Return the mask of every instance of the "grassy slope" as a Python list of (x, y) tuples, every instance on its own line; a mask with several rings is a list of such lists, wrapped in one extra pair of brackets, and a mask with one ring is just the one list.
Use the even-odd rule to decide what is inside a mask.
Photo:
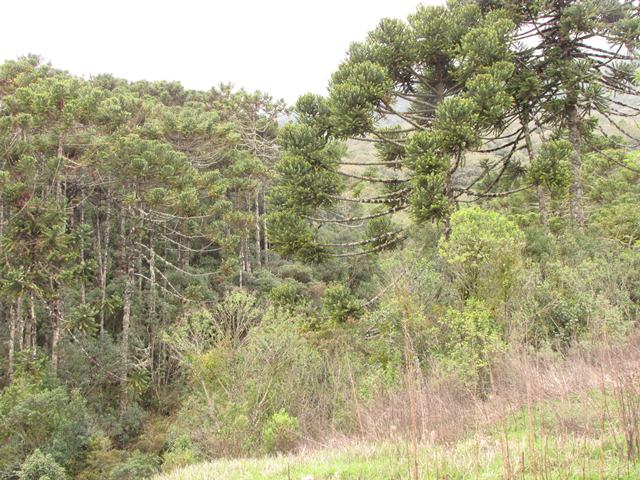
[[(585, 397), (542, 403), (528, 412), (524, 409), (504, 421), (453, 445), (420, 445), (418, 450), (419, 478), (462, 479), (468, 478), (483, 479), (550, 479), (585, 478), (640, 479), (640, 460), (627, 460), (627, 444), (617, 414), (602, 416), (604, 409), (614, 409), (612, 398), (606, 401), (596, 392)], [(410, 443), (362, 444), (353, 443), (340, 446), (286, 456), (217, 461), (188, 467), (160, 476), (155, 480), (241, 480), (266, 479), (343, 480), (350, 479), (377, 480), (413, 478), (411, 474), (413, 457)]]

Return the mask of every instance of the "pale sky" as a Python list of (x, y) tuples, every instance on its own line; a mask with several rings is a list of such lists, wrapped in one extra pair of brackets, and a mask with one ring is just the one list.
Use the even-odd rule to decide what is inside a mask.
[(439, 0), (244, 0), (102, 0), (10, 0), (2, 3), (2, 25), (0, 29), (0, 62), (29, 53), (39, 54), (55, 66), (85, 77), (102, 72), (131, 80), (178, 80), (187, 88), (206, 89), (225, 81), (252, 91), (258, 89), (292, 102), (301, 94), (308, 92), (325, 93), (328, 79), (343, 58), (350, 42), (363, 39), (382, 17), (404, 18), (421, 3), (440, 4)]

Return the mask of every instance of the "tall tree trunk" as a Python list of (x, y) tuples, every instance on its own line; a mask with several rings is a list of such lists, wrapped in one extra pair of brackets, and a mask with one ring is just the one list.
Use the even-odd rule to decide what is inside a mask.
[[(6, 302), (0, 302), (0, 324), (3, 324), (5, 320), (9, 323), (11, 314), (7, 311), (7, 307)], [(5, 218), (5, 205), (0, 197), (0, 241), (4, 234)]]
[(266, 196), (264, 190), (264, 185), (263, 187), (262, 197), (263, 225), (263, 240), (264, 260), (264, 264), (267, 265), (269, 258), (269, 241), (267, 219), (267, 209)]
[(51, 339), (50, 343), (51, 349), (51, 366), (54, 373), (57, 373), (59, 358), (58, 344), (59, 344), (61, 329), (64, 320), (63, 313), (63, 301), (60, 295), (60, 287), (57, 281), (52, 281), (52, 290), (54, 293), (54, 298), (48, 302), (48, 307), (50, 316), (51, 332)]
[[(64, 321), (63, 302), (60, 282), (56, 279), (51, 279), (50, 284), (52, 297), (47, 301), (50, 319), (51, 333), (50, 341), (51, 355), (51, 367), (54, 374), (57, 373), (59, 358), (59, 342), (61, 335), (61, 329)], [(61, 171), (64, 167), (63, 135), (61, 133), (58, 137), (57, 157), (58, 163), (56, 177), (54, 178), (55, 184), (55, 197), (57, 205), (62, 207), (64, 198), (63, 183), (58, 177)]]
[(260, 208), (259, 199), (260, 191), (257, 187), (255, 194), (255, 221), (256, 249), (256, 253), (257, 265), (260, 266), (262, 265), (262, 258), (261, 235), (261, 227)]
[[(119, 405), (121, 414), (126, 410), (128, 403), (128, 391), (127, 387), (128, 379), (131, 317), (133, 295), (135, 287), (135, 270), (139, 255), (133, 255), (137, 247), (137, 230), (134, 224), (127, 233), (123, 216), (123, 221), (121, 224), (121, 241), (125, 260), (126, 278), (123, 299), (122, 333), (121, 342), (121, 354), (122, 370), (120, 376), (120, 392)], [(127, 216), (133, 220), (132, 210), (129, 206)]]
[(568, 107), (567, 116), (569, 131), (569, 137), (573, 147), (571, 162), (573, 177), (571, 188), (571, 199), (570, 203), (572, 220), (578, 227), (582, 228), (585, 224), (585, 219), (583, 209), (583, 194), (582, 175), (581, 154), (582, 138), (581, 134), (577, 108), (575, 104)]
[(24, 347), (25, 323), (23, 312), (23, 298), (21, 293), (17, 300), (16, 314), (17, 326), (17, 337), (18, 351), (22, 351)]
[(444, 234), (446, 239), (450, 238), (451, 230), (450, 218), (456, 207), (453, 185), (453, 175), (462, 161), (462, 152), (456, 153), (454, 164), (445, 172), (444, 193), (448, 203), (448, 210), (445, 214), (445, 218), (443, 219), (444, 229)]
[(30, 291), (29, 306), (29, 322), (28, 333), (29, 337), (28, 344), (28, 348), (30, 348), (32, 352), (32, 356), (35, 357), (37, 348), (37, 320), (35, 308), (35, 302), (34, 293)]
[[(86, 304), (86, 283), (84, 274), (80, 280), (80, 302), (82, 305)], [(84, 235), (82, 235), (80, 241), (79, 249), (80, 261), (84, 270), (85, 260), (86, 258), (84, 242)], [(77, 207), (78, 211), (78, 224), (81, 229), (83, 228), (85, 219), (85, 215), (84, 208), (81, 202)]]
[(104, 335), (105, 327), (105, 311), (108, 265), (108, 260), (111, 224), (111, 203), (107, 200), (105, 216), (104, 220), (100, 220), (100, 216), (98, 214), (98, 224), (97, 247), (98, 251), (97, 253), (99, 268), (100, 307), (100, 336)]
[[(453, 176), (461, 160), (461, 153), (457, 153), (454, 159), (454, 162), (445, 173), (444, 186), (444, 194), (448, 202), (449, 208), (442, 220), (444, 228), (444, 236), (448, 239), (451, 233), (450, 217), (455, 209), (455, 205), (453, 185)], [(435, 116), (435, 110), (440, 104), (444, 102), (446, 94), (446, 86), (444, 80), (446, 73), (442, 71), (438, 71), (434, 74), (439, 80), (434, 83), (433, 86), (429, 85), (426, 86), (428, 90), (432, 90), (435, 96), (433, 110)]]
[(126, 274), (127, 274), (123, 298), (122, 338), (121, 341), (121, 355), (122, 369), (120, 377), (120, 397), (119, 401), (120, 411), (123, 412), (127, 409), (128, 399), (127, 384), (128, 378), (129, 356), (129, 343), (131, 316), (131, 312), (133, 293), (135, 286), (135, 277), (134, 275), (135, 261), (130, 251), (129, 256)]
[(444, 193), (449, 207), (447, 212), (445, 212), (445, 217), (443, 218), (444, 234), (445, 239), (449, 239), (451, 234), (451, 216), (453, 212), (453, 189), (452, 174), (452, 170), (450, 170), (445, 173), (445, 191)]
[(17, 317), (17, 308), (16, 304), (11, 306), (8, 319), (9, 323), (8, 355), (8, 376), (10, 382), (13, 378), (14, 368), (15, 344), (16, 329)]
[(239, 245), (239, 261), (240, 265), (239, 274), (239, 285), (242, 289), (244, 281), (243, 275), (244, 277), (245, 266), (244, 253), (243, 244), (243, 240), (240, 240)]
[(63, 145), (63, 137), (61, 133), (58, 137), (57, 156), (58, 162), (56, 175), (54, 178), (55, 185), (54, 186), (56, 202), (60, 205), (62, 204), (63, 192), (63, 187), (62, 183), (58, 178), (59, 173), (63, 167), (64, 154)]
[[(160, 378), (160, 384), (166, 384), (170, 381), (169, 374), (169, 370), (165, 366), (169, 361), (169, 354), (165, 342), (159, 342), (159, 352), (160, 364), (159, 368), (161, 373)], [(165, 325), (169, 322), (166, 302), (161, 302), (160, 307), (159, 324), (159, 328), (163, 329)], [(166, 292), (169, 288), (168, 281), (165, 275), (161, 277), (162, 290)], [(166, 259), (169, 254), (169, 246), (167, 242), (163, 242), (164, 248), (163, 253)], [(165, 229), (165, 234), (167, 233)]]
[(548, 200), (546, 191), (542, 185), (538, 184), (536, 187), (536, 193), (538, 201), (540, 220), (543, 227), (545, 231), (549, 232), (548, 209)]
[(149, 243), (150, 254), (149, 255), (149, 281), (148, 304), (148, 329), (150, 352), (152, 379), (157, 386), (157, 381), (156, 368), (159, 364), (159, 359), (156, 344), (157, 317), (156, 298), (156, 286), (157, 282), (156, 277), (156, 256), (152, 241), (150, 238)]
[[(137, 284), (137, 290), (138, 298), (142, 301), (143, 277), (138, 275)], [(136, 262), (136, 271), (141, 274), (143, 270), (142, 267), (143, 260), (141, 255), (137, 255)], [(140, 220), (141, 224), (140, 227), (140, 231), (144, 231), (144, 225), (143, 220)]]

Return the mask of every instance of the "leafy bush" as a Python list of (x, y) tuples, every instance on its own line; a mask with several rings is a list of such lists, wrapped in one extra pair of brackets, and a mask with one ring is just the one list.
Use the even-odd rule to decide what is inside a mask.
[(26, 378), (16, 378), (12, 384), (3, 390), (0, 397), (0, 478), (12, 478), (13, 472), (17, 470), (25, 459), (38, 448), (46, 455), (50, 455), (56, 463), (71, 472), (76, 469), (83, 457), (88, 440), (88, 425), (86, 408), (84, 402), (76, 392), (69, 393), (64, 387), (47, 384), (39, 381), (35, 382)]
[[(174, 427), (177, 435), (188, 435), (193, 441), (195, 450), (209, 457), (249, 454), (259, 448), (262, 441), (262, 428), (274, 412), (284, 408), (299, 419), (302, 414), (319, 421), (318, 397), (324, 386), (322, 382), (323, 365), (317, 351), (301, 333), (302, 319), (282, 312), (267, 311), (261, 323), (252, 329), (245, 342), (232, 348), (228, 346), (215, 346), (197, 356), (190, 357), (200, 366), (191, 368), (196, 376), (191, 394), (185, 399), (179, 412)], [(176, 458), (184, 453), (188, 457), (190, 453), (176, 449)]]
[(126, 409), (122, 412), (114, 413), (113, 419), (111, 424), (110, 433), (113, 439), (120, 445), (126, 445), (136, 438), (142, 431), (147, 414), (144, 410), (138, 403), (133, 402), (128, 404)]
[(178, 467), (181, 467), (197, 463), (203, 460), (203, 457), (194, 444), (191, 438), (187, 435), (180, 435), (172, 442), (170, 447), (163, 457), (163, 470), (168, 471)]
[(466, 302), (464, 310), (449, 309), (444, 317), (437, 321), (434, 333), (438, 343), (435, 347), (435, 354), (441, 368), (447, 371), (454, 373), (470, 386), (474, 386), (482, 392), (488, 385), (492, 361), (499, 352), (503, 351), (506, 346), (501, 337), (501, 330), (490, 312), (480, 300), (472, 299)]
[(67, 480), (68, 477), (64, 469), (56, 462), (51, 454), (44, 454), (40, 449), (36, 449), (24, 462), (18, 474), (19, 480)]
[(268, 452), (272, 453), (281, 452), (288, 452), (294, 449), (299, 436), (299, 423), (297, 418), (290, 416), (283, 408), (278, 412), (273, 414), (266, 423), (262, 430), (262, 437), (263, 443)]
[(439, 251), (449, 264), (459, 289), (464, 299), (472, 297), (480, 298), (493, 304), (506, 301), (516, 279), (517, 274), (523, 263), (522, 255), (524, 248), (524, 235), (519, 229), (517, 225), (498, 212), (485, 210), (476, 207), (456, 211), (451, 218), (452, 233), (449, 238), (441, 241)]
[(359, 317), (362, 311), (362, 306), (359, 300), (351, 292), (344, 284), (334, 283), (327, 288), (324, 294), (323, 301), (324, 308), (329, 318), (336, 323), (345, 322)]
[(269, 293), (269, 297), (275, 306), (289, 310), (293, 310), (297, 307), (304, 306), (308, 300), (308, 296), (305, 289), (304, 285), (297, 281), (289, 279), (271, 290)]
[(126, 452), (122, 450), (113, 449), (111, 440), (106, 435), (99, 433), (90, 439), (87, 452), (82, 471), (76, 476), (76, 480), (103, 480), (109, 477), (111, 470), (116, 466), (126, 460)]
[(311, 282), (313, 278), (313, 274), (312, 270), (310, 266), (298, 263), (289, 263), (281, 266), (278, 270), (279, 276), (285, 279), (292, 279), (298, 282), (303, 283), (307, 283)]
[(109, 476), (109, 480), (140, 480), (150, 478), (158, 472), (160, 463), (159, 459), (156, 455), (140, 453), (134, 450), (127, 458), (124, 462), (117, 465), (112, 469)]
[(561, 195), (566, 192), (571, 182), (570, 157), (572, 152), (572, 144), (566, 140), (560, 139), (553, 139), (543, 144), (538, 155), (529, 170), (529, 179), (536, 185), (541, 185), (548, 189), (553, 193)]

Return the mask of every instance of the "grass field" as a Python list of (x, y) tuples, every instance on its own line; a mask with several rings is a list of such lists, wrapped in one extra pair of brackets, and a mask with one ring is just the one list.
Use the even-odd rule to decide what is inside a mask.
[(604, 397), (599, 391), (593, 391), (584, 395), (557, 401), (542, 402), (535, 406), (518, 410), (499, 423), (484, 428), (464, 439), (449, 445), (420, 443), (414, 456), (412, 442), (381, 443), (377, 444), (350, 442), (285, 456), (250, 459), (223, 460), (186, 467), (160, 476), (155, 480), (243, 480), (266, 479), (325, 480), (446, 479), (640, 479), (640, 465), (637, 448), (637, 417), (631, 425), (626, 423), (627, 414), (615, 398)]

